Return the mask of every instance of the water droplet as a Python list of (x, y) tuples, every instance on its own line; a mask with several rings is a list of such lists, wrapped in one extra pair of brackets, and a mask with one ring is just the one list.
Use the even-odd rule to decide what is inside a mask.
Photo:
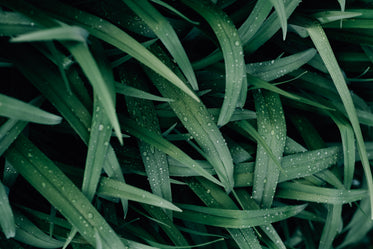
[(92, 213), (88, 213), (87, 215), (89, 219), (92, 219), (93, 218), (93, 214)]

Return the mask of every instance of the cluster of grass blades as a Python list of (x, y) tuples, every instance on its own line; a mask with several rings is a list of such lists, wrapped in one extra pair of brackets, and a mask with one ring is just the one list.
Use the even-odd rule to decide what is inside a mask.
[(373, 89), (370, 85), (373, 80), (373, 5), (365, 0), (333, 1), (329, 3), (306, 0), (185, 0), (177, 1), (153, 0), (100, 0), (77, 1), (39, 0), (0, 0), (0, 68), (2, 79), (0, 100), (0, 248), (142, 249), (203, 248), (241, 249), (272, 248), (338, 249), (367, 248), (373, 244), (370, 234), (373, 227), (373, 181), (370, 163), (373, 158)]

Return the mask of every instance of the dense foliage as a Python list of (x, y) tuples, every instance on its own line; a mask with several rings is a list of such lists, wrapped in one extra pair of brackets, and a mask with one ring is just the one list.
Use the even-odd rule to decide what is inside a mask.
[(368, 1), (255, 0), (182, 0), (178, 1), (152, 0), (87, 0), (83, 1), (55, 0), (0, 0), (0, 68), (2, 79), (0, 95), (0, 248), (116, 248), (308, 248), (366, 248), (373, 243), (369, 235), (373, 222), (373, 181), (370, 164), (373, 159), (372, 69), (373, 55), (373, 5)]

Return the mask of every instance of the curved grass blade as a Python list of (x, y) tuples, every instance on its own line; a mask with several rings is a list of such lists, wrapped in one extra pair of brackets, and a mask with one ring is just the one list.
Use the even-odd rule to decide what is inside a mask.
[(286, 14), (284, 2), (284, 0), (269, 0), (271, 1), (276, 11), (279, 20), (281, 25), (283, 36), (283, 40), (287, 39), (286, 38), (287, 30), (287, 20), (288, 16)]
[(107, 178), (101, 178), (100, 184), (97, 193), (100, 195), (115, 197), (130, 200), (164, 208), (174, 211), (181, 212), (182, 210), (170, 202), (156, 195), (149, 192), (133, 186), (124, 183), (119, 181), (114, 180)]
[(8, 239), (15, 236), (16, 231), (16, 227), (12, 209), (9, 203), (8, 195), (7, 195), (5, 187), (1, 181), (0, 182), (0, 225), (5, 236)]
[(80, 42), (85, 43), (88, 36), (88, 34), (85, 30), (75, 26), (67, 26), (63, 26), (54, 28), (44, 29), (37, 31), (20, 35), (16, 37), (11, 38), (9, 42), (23, 42), (44, 41), (58, 40), (61, 41), (69, 41)]
[(126, 96), (142, 99), (156, 101), (164, 102), (168, 102), (173, 101), (172, 99), (161, 97), (136, 88), (119, 83), (116, 83), (115, 85), (116, 91), (117, 93), (122, 94)]
[(343, 152), (344, 164), (343, 163), (344, 171), (343, 177), (345, 189), (350, 189), (353, 181), (355, 168), (355, 152), (356, 150), (355, 145), (355, 141), (354, 132), (352, 128), (350, 123), (343, 117), (335, 113), (330, 112), (329, 115), (337, 125), (341, 135)]
[(261, 79), (265, 81), (271, 81), (281, 77), (286, 74), (295, 70), (299, 68), (305, 64), (313, 58), (316, 54), (316, 50), (312, 48), (287, 57), (274, 60), (263, 62), (248, 64), (246, 66), (246, 72)]
[(213, 30), (220, 44), (224, 59), (225, 64), (226, 78), (225, 96), (218, 121), (218, 126), (222, 126), (228, 123), (236, 107), (240, 104), (244, 104), (246, 96), (247, 86), (247, 82), (244, 73), (244, 61), (241, 41), (237, 31), (229, 17), (220, 9), (207, 0), (200, 1), (194, 0), (189, 1), (183, 1), (183, 3), (192, 8), (202, 16), (209, 24)]
[(40, 248), (59, 248), (63, 246), (64, 242), (54, 239), (43, 232), (35, 225), (25, 216), (18, 212), (15, 212), (15, 221), (17, 229), (15, 239), (28, 245)]
[[(165, 80), (146, 68), (145, 71), (163, 96), (169, 98), (176, 100), (168, 103), (172, 109), (184, 126), (197, 142), (202, 149), (207, 159), (213, 166), (220, 180), (228, 192), (232, 190), (234, 184), (233, 181), (233, 163), (231, 155), (223, 137), (221, 133), (204, 104), (200, 102), (198, 103), (194, 101), (187, 95), (175, 87), (169, 86)], [(164, 53), (160, 47), (153, 47), (152, 50), (166, 65), (172, 67), (172, 64), (168, 56)]]
[[(88, 145), (88, 150), (87, 154), (82, 186), (82, 192), (86, 195), (88, 200), (92, 201), (95, 194), (106, 157), (109, 144), (113, 128), (109, 119), (105, 111), (105, 107), (98, 93), (94, 89), (94, 102), (92, 119), (91, 130)], [(96, 39), (93, 43), (93, 47), (98, 63), (98, 67), (104, 80), (105, 80), (111, 98), (115, 103), (114, 77), (108, 62), (103, 52), (103, 48)]]
[(294, 183), (287, 182), (279, 184), (279, 189), (276, 193), (276, 197), (281, 198), (297, 200), (312, 202), (320, 203), (335, 204), (344, 204), (360, 200), (367, 196), (367, 190), (345, 190), (328, 188), (312, 186), (299, 183)]
[(6, 157), (9, 161), (25, 179), (57, 209), (80, 233), (91, 245), (95, 246), (96, 243), (95, 234), (96, 229), (99, 233), (104, 243), (104, 248), (125, 248), (117, 235), (108, 224), (98, 211), (93, 207), (89, 201), (67, 177), (59, 170), (57, 166), (27, 139), (23, 136), (19, 136), (13, 145), (7, 150)]
[(259, 29), (269, 14), (273, 6), (272, 1), (264, 0), (258, 0), (255, 6), (249, 16), (244, 22), (238, 29), (239, 35), (244, 45), (250, 41), (251, 39)]
[(14, 98), (8, 96), (0, 93), (0, 116), (4, 116), (13, 119), (31, 122), (42, 124), (53, 125), (59, 124), (62, 120), (62, 118), (56, 115), (47, 112), (42, 110), (37, 107)]
[(198, 90), (198, 86), (196, 78), (193, 69), (185, 51), (173, 27), (163, 15), (152, 5), (146, 0), (121, 0), (124, 2), (149, 26), (162, 42), (177, 63), (187, 79), (194, 90)]
[[(172, 197), (169, 173), (169, 167), (166, 154), (143, 141), (139, 140), (138, 145), (149, 183), (153, 193), (169, 201), (172, 201)], [(131, 118), (136, 121), (138, 125), (160, 135), (161, 133), (159, 122), (154, 105), (151, 101), (127, 97), (126, 98), (127, 109)], [(127, 66), (126, 70), (120, 69), (120, 75), (121, 81), (125, 82), (130, 85), (141, 89), (148, 90), (147, 88), (145, 79), (140, 74), (135, 72), (136, 69), (142, 69)], [(167, 213), (172, 217), (170, 212)]]
[(194, 222), (207, 225), (228, 228), (247, 228), (266, 225), (289, 218), (303, 211), (306, 205), (293, 206), (277, 207), (268, 209), (248, 210), (239, 210), (215, 208), (191, 205), (183, 204), (178, 204), (184, 211), (181, 213), (175, 213), (175, 218), (177, 218)]
[[(348, 117), (354, 131), (357, 142), (358, 149), (367, 182), (369, 194), (371, 201), (371, 206), (373, 207), (373, 181), (370, 166), (368, 159), (365, 145), (355, 107), (344, 77), (332, 50), (330, 44), (324, 31), (319, 23), (311, 22), (307, 22), (305, 25), (310, 37), (319, 53), (327, 68), (329, 73), (340, 96), (346, 111)], [(373, 208), (371, 210), (371, 217), (373, 220)]]
[(191, 168), (196, 171), (199, 175), (203, 176), (216, 184), (221, 186), (222, 184), (215, 178), (199, 165), (196, 161), (191, 158), (185, 153), (160, 135), (138, 126), (137, 123), (130, 119), (122, 117), (122, 126), (124, 130), (132, 135), (145, 142), (157, 148), (172, 157), (186, 166)]
[[(281, 162), (282, 155), (284, 151), (286, 138), (286, 126), (284, 114), (279, 96), (275, 93), (267, 91), (259, 91), (254, 92), (254, 98), (257, 115), (257, 123), (259, 136), (261, 136), (272, 152), (274, 157)], [(278, 181), (280, 170), (271, 157), (267, 155), (267, 150), (258, 142), (256, 157), (254, 176), (253, 193), (253, 197), (261, 207), (267, 208), (271, 206)]]
[(363, 15), (360, 13), (353, 12), (337, 11), (322, 11), (311, 15), (315, 18), (322, 24), (326, 24), (337, 21), (343, 20), (345, 19), (357, 17)]

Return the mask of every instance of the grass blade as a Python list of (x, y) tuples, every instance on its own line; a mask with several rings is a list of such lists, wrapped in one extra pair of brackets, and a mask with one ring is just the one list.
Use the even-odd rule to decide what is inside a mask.
[(60, 212), (64, 215), (67, 219), (91, 245), (95, 246), (96, 242), (95, 237), (95, 231), (98, 231), (106, 248), (125, 248), (116, 234), (99, 213), (86, 198), (64, 174), (57, 168), (52, 161), (48, 158), (29, 141), (24, 136), (20, 136), (7, 152), (6, 156), (9, 161), (26, 180), (35, 188)]
[(149, 205), (157, 206), (163, 208), (169, 209), (169, 210), (181, 212), (182, 210), (170, 202), (158, 196), (146, 191), (141, 189), (124, 183), (119, 181), (114, 180), (107, 178), (101, 178), (100, 184), (98, 190), (98, 194), (108, 196), (120, 198), (148, 204)]
[[(191, 1), (182, 1), (187, 5), (192, 8), (202, 16), (210, 25), (219, 41), (223, 55), (225, 64), (226, 80), (225, 97), (219, 117), (218, 122), (218, 126), (222, 126), (228, 123), (238, 103), (240, 96), (244, 95), (246, 99), (246, 89), (247, 83), (244, 74), (244, 62), (242, 46), (238, 32), (227, 15), (216, 6), (206, 0), (200, 1), (193, 0)], [(240, 103), (244, 103), (243, 99), (240, 99)]]
[(366, 197), (368, 191), (364, 190), (344, 190), (328, 188), (312, 186), (299, 183), (293, 183), (288, 182), (279, 184), (279, 189), (275, 196), (281, 198), (314, 202), (320, 203), (335, 204), (344, 204), (360, 200)]
[(8, 239), (15, 236), (16, 230), (16, 228), (13, 214), (12, 209), (9, 203), (8, 195), (7, 195), (5, 187), (1, 181), (0, 182), (0, 225), (5, 236)]
[[(355, 134), (358, 149), (367, 181), (369, 194), (371, 201), (371, 206), (373, 207), (373, 186), (373, 182), (372, 175), (362, 134), (355, 108), (348, 88), (344, 77), (336, 59), (327, 38), (325, 33), (322, 28), (320, 24), (314, 22), (308, 23), (306, 28), (314, 44), (326, 66), (331, 77), (340, 96)], [(371, 213), (371, 217), (373, 220), (373, 209), (372, 207)]]
[(306, 205), (294, 206), (277, 207), (269, 209), (249, 210), (238, 210), (215, 208), (191, 205), (183, 204), (178, 205), (183, 209), (183, 213), (175, 213), (175, 218), (177, 218), (194, 222), (207, 225), (228, 228), (250, 228), (250, 227), (266, 225), (291, 217), (299, 213), (304, 209)]
[[(139, 140), (138, 144), (143, 163), (147, 174), (149, 183), (153, 193), (169, 201), (172, 201), (171, 188), (169, 174), (169, 167), (166, 154), (143, 141)], [(147, 100), (126, 97), (126, 105), (131, 118), (136, 121), (138, 126), (160, 135), (161, 133), (159, 122), (154, 105), (151, 101)], [(130, 85), (144, 90), (148, 90), (145, 80), (140, 73), (136, 73), (135, 70), (140, 68), (131, 68), (134, 69), (126, 72), (122, 67), (120, 74), (121, 81), (125, 82)], [(127, 71), (128, 67), (126, 67)]]
[(53, 125), (59, 124), (62, 120), (62, 118), (56, 115), (49, 113), (38, 108), (32, 105), (19, 100), (0, 93), (0, 116), (3, 116), (14, 119), (42, 124)]
[[(191, 98), (175, 87), (168, 86), (164, 79), (155, 74), (151, 70), (146, 70), (148, 76), (164, 97), (170, 98), (176, 100), (168, 103), (172, 109), (184, 126), (197, 142), (202, 149), (206, 156), (206, 158), (213, 166), (220, 180), (224, 185), (227, 192), (231, 191), (233, 187), (233, 163), (231, 155), (223, 137), (221, 133), (204, 104), (195, 102)], [(158, 47), (155, 47), (151, 49), (168, 66), (172, 67), (169, 57)]]
[(287, 30), (287, 17), (284, 4), (284, 0), (270, 0), (272, 3), (276, 11), (277, 16), (278, 14), (279, 22), (280, 20), (283, 36), (283, 40), (287, 39), (286, 38)]
[[(277, 160), (281, 161), (284, 150), (286, 138), (286, 126), (284, 114), (279, 96), (274, 93), (261, 90), (254, 92), (254, 98), (257, 115), (257, 120), (258, 132), (268, 146)], [(253, 197), (261, 207), (265, 207), (267, 208), (271, 206), (278, 181), (280, 170), (278, 166), (267, 154), (267, 150), (259, 143), (257, 147), (257, 152), (255, 164), (253, 192)]]
[(150, 100), (154, 101), (167, 102), (172, 101), (174, 100), (154, 95), (149, 93), (130, 86), (124, 84), (118, 83), (115, 84), (116, 92), (122, 94), (126, 96), (142, 99)]
[(246, 65), (246, 72), (261, 79), (265, 81), (271, 81), (281, 77), (286, 74), (295, 70), (299, 68), (305, 64), (314, 57), (316, 53), (315, 49), (312, 48), (307, 50), (287, 57), (269, 61), (249, 64)]
[(194, 90), (198, 90), (198, 86), (196, 78), (190, 62), (182, 45), (174, 29), (165, 17), (155, 8), (146, 0), (121, 0), (124, 2), (146, 23), (159, 38), (170, 53), (177, 63)]

